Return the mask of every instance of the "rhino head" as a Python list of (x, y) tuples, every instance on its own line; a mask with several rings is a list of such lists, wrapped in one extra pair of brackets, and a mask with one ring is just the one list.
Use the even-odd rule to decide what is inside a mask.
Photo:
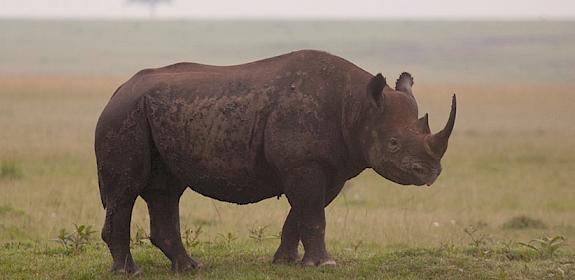
[(394, 182), (405, 185), (432, 185), (441, 172), (441, 159), (447, 148), (449, 138), (454, 127), (456, 112), (456, 98), (453, 94), (450, 114), (446, 125), (440, 132), (432, 134), (428, 122), (428, 113), (418, 119), (418, 105), (412, 92), (413, 78), (409, 73), (402, 73), (396, 82), (395, 90), (387, 86), (385, 78), (379, 74), (372, 78), (367, 87), (367, 99), (369, 100), (364, 121), (364, 128), (361, 134), (364, 157), (368, 164), (380, 175)]

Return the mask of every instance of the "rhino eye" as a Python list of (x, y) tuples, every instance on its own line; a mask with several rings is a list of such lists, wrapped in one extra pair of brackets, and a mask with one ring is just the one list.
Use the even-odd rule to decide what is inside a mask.
[(394, 153), (400, 150), (401, 146), (397, 138), (391, 137), (388, 144), (388, 150), (393, 153)]

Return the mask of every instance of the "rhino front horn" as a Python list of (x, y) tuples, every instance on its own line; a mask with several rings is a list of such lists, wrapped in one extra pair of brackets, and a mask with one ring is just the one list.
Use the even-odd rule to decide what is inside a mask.
[(456, 112), (456, 97), (454, 93), (452, 100), (451, 110), (448, 121), (443, 130), (435, 134), (431, 135), (427, 138), (425, 142), (427, 151), (433, 158), (439, 159), (443, 156), (447, 149), (448, 143), (449, 138), (453, 130), (455, 122)]

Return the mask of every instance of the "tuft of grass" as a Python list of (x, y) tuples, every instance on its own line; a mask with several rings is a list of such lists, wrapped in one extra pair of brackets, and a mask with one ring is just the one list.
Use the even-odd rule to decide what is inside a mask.
[(8, 205), (0, 205), (0, 215), (11, 214), (18, 216), (24, 215), (25, 213), (21, 210), (16, 209)]
[(8, 225), (4, 225), (0, 223), (0, 240), (11, 240), (7, 243), (12, 242), (27, 241), (31, 241), (34, 237), (33, 233), (28, 229), (26, 228), (15, 226)]
[(543, 229), (547, 228), (547, 225), (540, 220), (529, 217), (529, 216), (522, 215), (520, 216), (516, 216), (512, 218), (503, 224), (502, 227), (504, 229)]
[(0, 179), (5, 179), (12, 180), (21, 178), (23, 175), (23, 173), (19, 164), (15, 159), (4, 159), (0, 160)]

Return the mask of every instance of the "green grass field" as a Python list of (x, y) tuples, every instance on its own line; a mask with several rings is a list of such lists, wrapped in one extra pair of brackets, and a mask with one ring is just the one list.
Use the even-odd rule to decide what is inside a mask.
[[(203, 229), (194, 242), (187, 242), (189, 251), (208, 266), (191, 275), (173, 275), (161, 252), (136, 236), (137, 227), (149, 232), (146, 204), (138, 200), (132, 221), (135, 261), (144, 269), (144, 278), (269, 279), (279, 278), (462, 279), (575, 279), (575, 158), (573, 113), (575, 109), (575, 22), (480, 23), (430, 22), (90, 22), (0, 21), (0, 218), (0, 278), (107, 278), (111, 258), (98, 234), (105, 215), (99, 200), (93, 148), (93, 134), (97, 117), (115, 88), (139, 68), (163, 65), (183, 60), (217, 64), (238, 63), (301, 48), (325, 49), (349, 59), (373, 72), (382, 71), (391, 81), (403, 70), (411, 71), (417, 81), (414, 90), (422, 113), (429, 112), (432, 130), (439, 130), (447, 118), (451, 93), (458, 93), (458, 119), (449, 149), (443, 161), (444, 171), (432, 188), (401, 187), (368, 170), (349, 182), (340, 196), (327, 208), (327, 245), (338, 264), (336, 269), (270, 265), (273, 253), (279, 242), (277, 236), (289, 207), (284, 197), (245, 206), (217, 202), (190, 191), (181, 198), (181, 230)], [(75, 224), (92, 225), (97, 231), (83, 250), (73, 252), (54, 241), (62, 228), (71, 233)], [(546, 236), (565, 236), (564, 244), (552, 255), (535, 242), (536, 250), (520, 244)]]

